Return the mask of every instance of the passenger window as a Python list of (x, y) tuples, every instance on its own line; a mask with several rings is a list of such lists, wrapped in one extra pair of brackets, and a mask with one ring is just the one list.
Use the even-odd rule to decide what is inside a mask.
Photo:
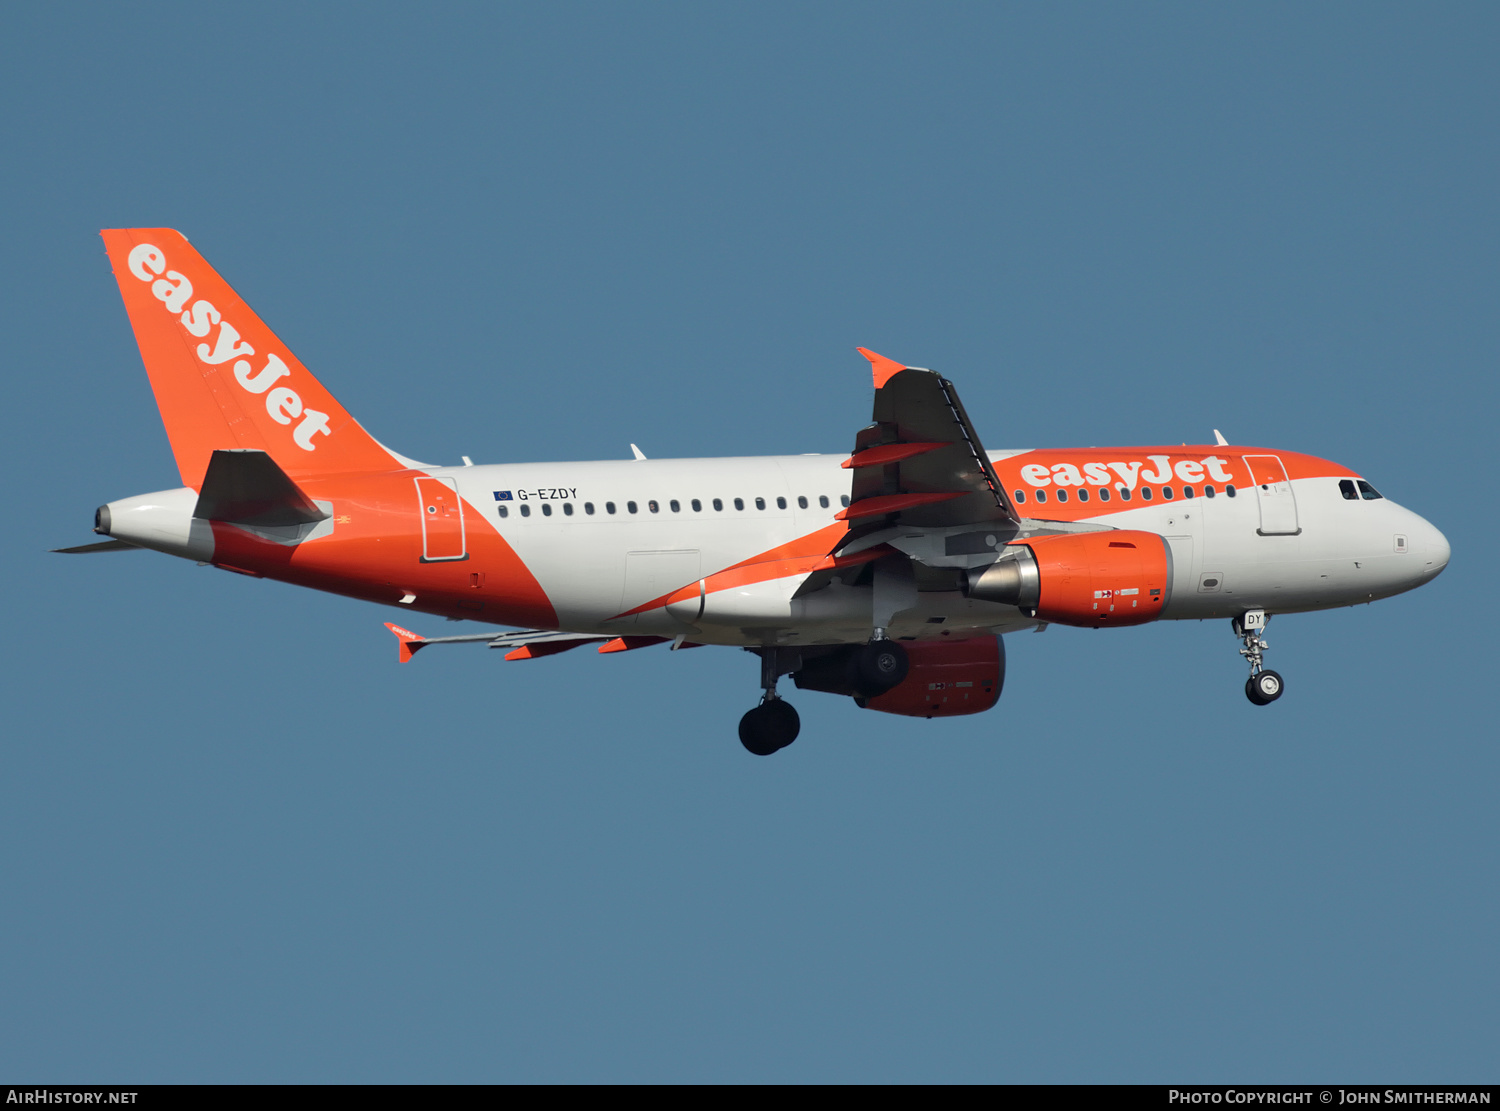
[(1363, 500), (1377, 500), (1383, 497), (1373, 486), (1363, 479), (1356, 480)]
[(1099, 499), (1103, 502), (1108, 502), (1110, 499), (1110, 492), (1107, 488), (1103, 488), (1098, 491)]
[(638, 513), (638, 507), (636, 502), (632, 501), (627, 501), (627, 509), (629, 513), (634, 514)]
[(1121, 486), (1118, 491), (1120, 499), (1125, 502), (1129, 502), (1132, 497), (1131, 490)]
[(766, 507), (765, 499), (761, 497), (757, 497), (755, 500), (755, 507), (759, 510), (764, 510)]
[(674, 499), (669, 502), (669, 509), (675, 513), (680, 512), (680, 501)]
[(716, 498), (711, 501), (714, 511), (723, 511), (723, 503), (721, 499)]
[(691, 502), (691, 506), (694, 512), (701, 512), (702, 508), (701, 500), (694, 498)]
[(1039, 503), (1045, 503), (1047, 500), (1046, 490), (1037, 490), (1035, 493), (1035, 500)]
[(1087, 502), (1089, 499), (1089, 491), (1086, 489), (1080, 489), (1078, 492), (1078, 500), (1081, 502)]
[(1183, 486), (1183, 496), (1188, 499), (1195, 497), (1194, 489), (1192, 486)]
[(778, 496), (776, 500), (778, 508), (784, 510), (787, 508), (787, 502), (785, 496)]
[(841, 505), (847, 508), (850, 504), (850, 497), (847, 493), (840, 496)]
[(586, 502), (584, 505), (586, 515), (595, 515), (595, 505), (591, 502)]
[(524, 517), (530, 517), (530, 508), (528, 504), (522, 503), (520, 507), (521, 515)]
[(804, 496), (799, 496), (797, 500), (800, 509), (808, 509), (808, 499)]
[(736, 497), (733, 501), (735, 509), (742, 512), (745, 508), (743, 498)]
[(605, 503), (606, 513), (612, 515), (616, 513), (616, 505), (611, 501)]
[(550, 503), (544, 502), (542, 505), (542, 511), (544, 516), (550, 517), (552, 514), (552, 508)]
[(659, 503), (654, 500), (648, 500), (648, 508), (650, 512), (654, 514), (659, 512)]
[(500, 505), (498, 508), (499, 517), (503, 519), (508, 517), (508, 508), (504, 505)]
[(1225, 492), (1228, 497), (1233, 498), (1236, 496), (1236, 487), (1232, 484), (1227, 484), (1225, 488)]
[(1209, 498), (1214, 498), (1216, 495), (1216, 488), (1212, 485), (1205, 485), (1204, 490), (1204, 495)]
[(569, 501), (563, 501), (563, 511), (565, 516), (572, 516), (574, 512), (573, 502)]
[(825, 508), (829, 508), (830, 504), (828, 497), (825, 495), (820, 495), (818, 499), (820, 507)]
[(1018, 489), (1013, 491), (1014, 499), (1017, 504), (1024, 504), (1026, 500), (1026, 496), (1024, 491)]
[(1058, 489), (1056, 493), (1057, 502), (1064, 503), (1068, 501), (1068, 493), (1066, 489)]
[(1174, 490), (1169, 486), (1162, 488), (1161, 495), (1164, 500), (1171, 500), (1174, 496)]
[(1141, 500), (1148, 501), (1152, 500), (1153, 494), (1151, 487), (1143, 487), (1140, 492)]

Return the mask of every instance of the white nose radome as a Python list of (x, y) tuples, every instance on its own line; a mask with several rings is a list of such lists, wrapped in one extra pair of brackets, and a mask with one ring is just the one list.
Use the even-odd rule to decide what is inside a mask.
[(1446, 567), (1450, 559), (1451, 549), (1446, 537), (1436, 528), (1424, 520), (1424, 532), (1420, 541), (1419, 553), (1423, 560), (1423, 575), (1428, 578), (1434, 577)]

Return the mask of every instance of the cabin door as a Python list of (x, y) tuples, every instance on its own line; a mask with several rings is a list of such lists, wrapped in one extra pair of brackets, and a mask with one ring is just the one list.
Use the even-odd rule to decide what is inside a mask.
[(1291, 484), (1279, 456), (1244, 456), (1254, 484), (1260, 512), (1259, 535), (1295, 535), (1300, 533), (1297, 508)]

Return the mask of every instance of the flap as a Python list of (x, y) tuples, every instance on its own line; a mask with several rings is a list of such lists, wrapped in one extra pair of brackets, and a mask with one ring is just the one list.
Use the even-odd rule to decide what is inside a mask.
[(252, 449), (219, 449), (212, 452), (194, 513), (195, 518), (264, 527), (292, 527), (324, 520), (329, 516), (310, 500), (266, 452)]

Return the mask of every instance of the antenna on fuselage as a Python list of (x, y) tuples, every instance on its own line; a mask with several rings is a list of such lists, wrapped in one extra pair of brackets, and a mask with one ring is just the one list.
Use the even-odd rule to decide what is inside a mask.
[(1218, 429), (1213, 429), (1217, 446), (1229, 446), (1228, 441), (1226, 440)]
[(635, 461), (644, 461), (648, 458), (641, 451), (636, 444), (632, 443), (631, 442), (630, 447), (633, 453)]

